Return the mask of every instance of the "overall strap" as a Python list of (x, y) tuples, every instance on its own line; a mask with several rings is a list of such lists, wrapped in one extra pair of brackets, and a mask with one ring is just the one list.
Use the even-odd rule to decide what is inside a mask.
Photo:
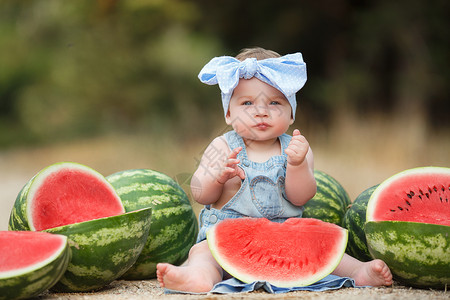
[(288, 146), (292, 138), (293, 137), (289, 135), (284, 133), (279, 138), (281, 145), (281, 155), (286, 156), (285, 152), (284, 152), (285, 150)]
[(230, 149), (232, 150), (238, 147), (242, 147), (242, 151), (238, 154), (238, 158), (242, 159), (243, 158), (247, 159), (247, 154), (245, 144), (241, 136), (240, 136), (233, 130), (224, 134), (224, 136), (227, 142)]

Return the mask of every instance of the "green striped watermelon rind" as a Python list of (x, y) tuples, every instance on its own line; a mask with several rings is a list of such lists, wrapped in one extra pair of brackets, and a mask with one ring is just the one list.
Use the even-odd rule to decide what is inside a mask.
[(85, 165), (73, 162), (57, 162), (41, 170), (26, 183), (19, 193), (12, 209), (8, 226), (10, 230), (28, 230), (35, 231), (35, 229), (32, 220), (32, 205), (28, 198), (32, 196), (49, 174), (61, 169), (68, 168), (78, 170), (89, 173), (90, 175), (94, 176), (104, 183), (104, 186), (109, 188), (112, 194), (117, 198), (117, 202), (121, 204), (120, 200), (111, 184), (105, 179), (105, 177), (95, 170)]
[(120, 215), (87, 221), (44, 230), (46, 232), (61, 234), (68, 237), (68, 243), (72, 253), (72, 257), (66, 271), (59, 282), (55, 284), (51, 290), (58, 292), (82, 292), (98, 290), (121, 276), (132, 266), (139, 256), (146, 242), (150, 230), (152, 209), (147, 208)]
[(364, 230), (364, 225), (366, 221), (366, 212), (367, 204), (373, 192), (378, 186), (378, 184), (365, 190), (360, 194), (356, 198), (353, 202), (350, 207), (345, 214), (342, 224), (343, 227), (347, 229), (349, 233), (348, 237), (348, 241), (346, 253), (362, 261), (368, 261), (372, 259), (367, 246), (367, 242)]
[(423, 223), (394, 221), (370, 221), (366, 223), (365, 228), (369, 251), (374, 258), (378, 258), (384, 260), (391, 270), (395, 279), (407, 285), (422, 288), (436, 288), (440, 289), (444, 288), (450, 284), (450, 226)]
[(16, 272), (8, 272), (8, 274), (0, 274), (0, 299), (24, 299), (37, 296), (53, 286), (60, 280), (67, 268), (71, 258), (71, 254), (66, 237), (62, 236), (65, 241), (64, 246), (56, 253), (51, 257), (35, 266)]
[(314, 218), (341, 226), (345, 214), (351, 202), (349, 195), (340, 183), (333, 177), (325, 172), (318, 170), (314, 170), (314, 174), (317, 186), (317, 191), (315, 196), (304, 205), (304, 211), (302, 217), (309, 218)]
[(121, 198), (126, 211), (130, 211), (146, 207), (153, 207), (152, 223), (147, 243), (137, 261), (121, 278), (126, 279), (150, 279), (156, 277), (156, 264), (160, 262), (167, 262), (178, 265), (186, 260), (190, 249), (195, 242), (198, 231), (198, 224), (196, 216), (186, 194), (178, 184), (171, 178), (163, 173), (147, 169), (132, 169), (118, 172), (105, 177), (113, 186)]
[(27, 214), (27, 199), (28, 191), (33, 181), (35, 176), (26, 183), (20, 191), (18, 195), (12, 208), (8, 225), (8, 230), (22, 230), (27, 231), (31, 230), (31, 229), (28, 223), (28, 219), (25, 217)]

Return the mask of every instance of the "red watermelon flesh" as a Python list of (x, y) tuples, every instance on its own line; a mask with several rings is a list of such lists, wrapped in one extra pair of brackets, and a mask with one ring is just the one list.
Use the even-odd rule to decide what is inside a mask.
[(389, 178), (379, 185), (370, 198), (367, 209), (367, 221), (401, 221), (426, 223), (450, 226), (450, 168), (432, 167), (425, 167), (406, 170), (395, 175)]
[(256, 281), (266, 281), (276, 286), (283, 287), (305, 286), (313, 283), (330, 274), (338, 265), (345, 251), (347, 242), (347, 231), (339, 226), (316, 219), (302, 218), (292, 218), (282, 223), (272, 222), (266, 219), (241, 218), (239, 219), (227, 219), (214, 226), (207, 234), (208, 244), (213, 255), (222, 268), (241, 281), (248, 283)]
[(0, 278), (5, 277), (8, 272), (19, 272), (19, 270), (24, 269), (51, 260), (54, 256), (59, 254), (65, 247), (67, 240), (66, 236), (52, 234), (43, 232), (21, 231), (0, 231)]
[(76, 163), (58, 163), (47, 168), (40, 172), (34, 179), (27, 196), (30, 202), (28, 208), (28, 218), (34, 230), (42, 230), (90, 220), (122, 214), (125, 212), (124, 208), (119, 197), (113, 188), (102, 175), (87, 167)]

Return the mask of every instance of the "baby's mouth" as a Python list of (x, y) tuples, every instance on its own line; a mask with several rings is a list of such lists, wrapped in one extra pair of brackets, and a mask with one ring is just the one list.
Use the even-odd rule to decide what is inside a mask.
[(256, 123), (255, 127), (260, 130), (264, 130), (269, 128), (270, 126), (269, 124), (264, 122), (261, 122), (257, 124)]

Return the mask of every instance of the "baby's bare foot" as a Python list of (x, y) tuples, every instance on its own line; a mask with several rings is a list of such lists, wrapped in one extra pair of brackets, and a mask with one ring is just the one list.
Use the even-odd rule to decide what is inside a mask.
[(197, 270), (193, 270), (188, 266), (175, 266), (170, 264), (164, 263), (158, 263), (157, 266), (157, 279), (161, 287), (173, 290), (189, 292), (208, 292), (212, 289), (214, 284), (211, 279), (207, 277), (205, 273), (199, 272), (197, 268)]
[(392, 285), (392, 275), (390, 270), (386, 263), (381, 260), (378, 259), (364, 263), (359, 269), (356, 269), (352, 277), (355, 281), (356, 285), (361, 286), (387, 286)]

